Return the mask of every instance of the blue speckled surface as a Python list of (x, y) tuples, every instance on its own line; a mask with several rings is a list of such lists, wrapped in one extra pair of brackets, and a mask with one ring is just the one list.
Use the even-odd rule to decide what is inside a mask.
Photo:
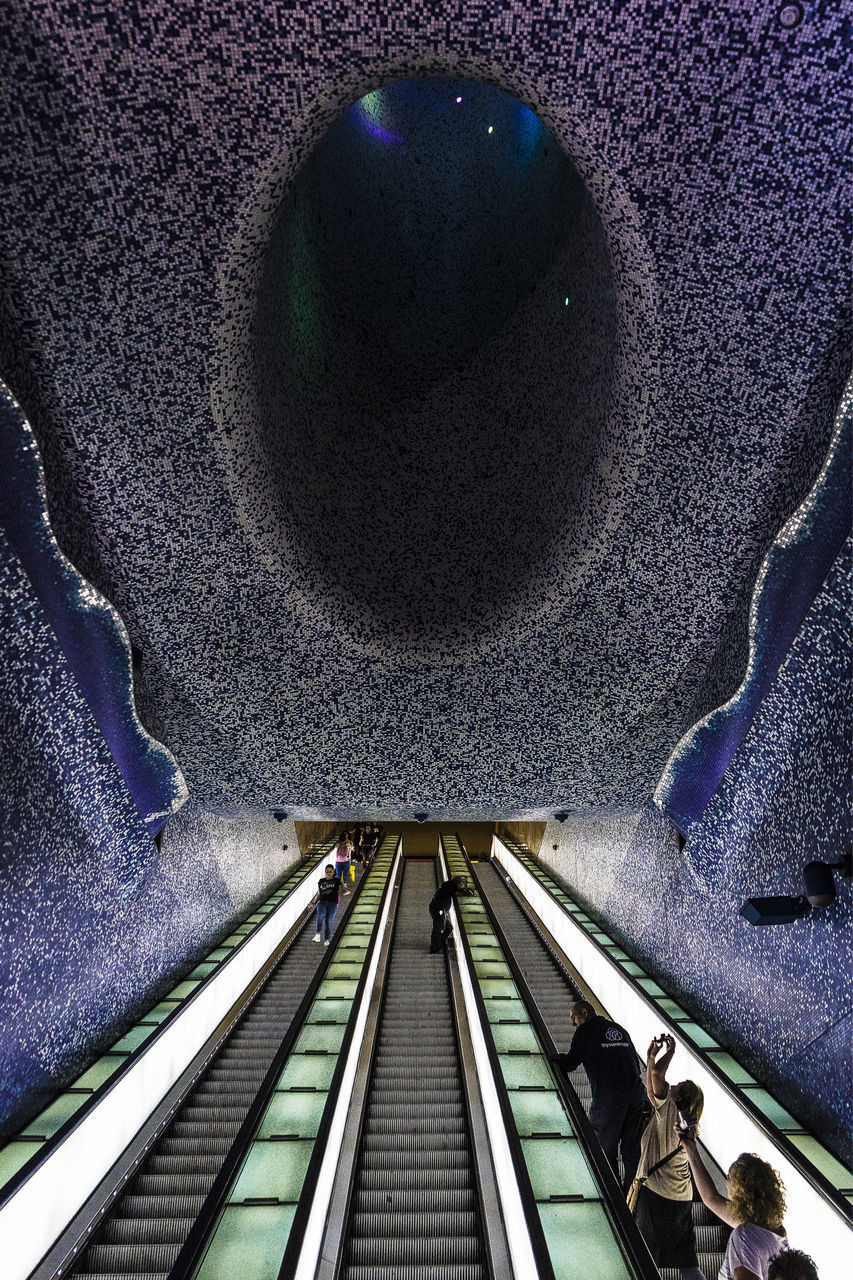
[[(0, 382), (0, 524), (38, 598), (43, 611), (152, 837), (187, 798), (187, 787), (172, 755), (143, 730), (134, 704), (131, 644), (123, 623), (111, 605), (81, 577), (57, 546), (47, 510), (41, 459), (30, 427), (7, 388)], [(130, 892), (135, 885), (132, 877), (122, 882), (121, 892)]]
[(192, 802), (171, 823), (159, 852), (147, 831), (21, 565), (0, 532), (0, 739), (4, 743), (0, 767), (0, 929), (3, 939), (0, 962), (0, 1133), (8, 1133), (34, 1114), (59, 1085), (75, 1076), (95, 1053), (119, 1036), (128, 1022), (193, 961), (194, 956), (294, 860), (296, 839), (272, 818), (227, 824), (207, 816)]
[[(677, 746), (655, 791), (655, 802), (684, 834), (701, 817), (727, 769), (805, 617), (851, 530), (851, 466), (853, 450), (853, 383), (848, 383), (841, 400), (835, 432), (825, 463), (811, 492), (778, 534), (761, 567), (750, 611), (750, 655), (744, 678), (737, 692), (723, 705), (693, 727)], [(839, 627), (836, 640), (841, 645), (846, 637)]]
[[(144, 724), (173, 751), (194, 799), (209, 814), (284, 808), (296, 817), (540, 818), (557, 810), (596, 812), (602, 834), (647, 802), (681, 736), (737, 689), (747, 664), (749, 603), (765, 552), (819, 475), (850, 361), (847, 211), (851, 120), (843, 6), (815, 0), (797, 30), (781, 29), (775, 3), (544, 3), (281, 3), (271, 0), (202, 0), (192, 5), (32, 0), (0, 15), (0, 73), (14, 105), (0, 120), (5, 192), (0, 208), (0, 370), (31, 422), (43, 457), (53, 529), (74, 566), (117, 608), (143, 661), (136, 690)], [(488, 198), (472, 157), (449, 201), (466, 234), (447, 237), (448, 135), (423, 117), (407, 154), (428, 176), (411, 182), (390, 166), (386, 209), (369, 206), (377, 242), (401, 227), (423, 247), (394, 315), (368, 252), (347, 259), (347, 182), (325, 228), (288, 210), (321, 211), (336, 176), (315, 172), (319, 204), (297, 187), (324, 135), (357, 100), (407, 76), (491, 83), (540, 117), (580, 178), (578, 235), (554, 232), (546, 156), (497, 124)], [(19, 809), (17, 863), (37, 862), (19, 895), (23, 946), (42, 946), (42, 901), (73, 893), (77, 846), (105, 865), (141, 857), (139, 825), (89, 731), (68, 775), (51, 717), (67, 713), (39, 696), (64, 670), (54, 651), (7, 695), (8, 715), (45, 715), (44, 759), (8, 758), (1, 781)], [(714, 839), (694, 853), (703, 876), (769, 874), (797, 795), (828, 832), (840, 800), (830, 776), (835, 690), (828, 679), (815, 695), (819, 732), (796, 746), (771, 706), (757, 757), (746, 739), (706, 821)], [(94, 986), (83, 1033), (35, 989), (21, 1053), (56, 1066), (67, 1046), (100, 1036), (137, 989), (132, 954)], [(738, 1035), (751, 1034), (771, 1073), (800, 1070), (762, 1010), (765, 939), (732, 940), (738, 983), (717, 933), (719, 979), (732, 985)], [(665, 968), (683, 949), (682, 924), (656, 902), (660, 888), (699, 875), (646, 851), (662, 848), (648, 810), (631, 864), (651, 896), (636, 899), (635, 933)], [(381, 93), (336, 154), (344, 172), (366, 178), (371, 145), (397, 147), (398, 111)], [(201, 849), (199, 937), (227, 910), (194, 819), (175, 818), (175, 865)], [(478, 325), (465, 333), (464, 360), (450, 367), (435, 312), (441, 262), (453, 301), (474, 298)], [(151, 981), (196, 944), (176, 904), (141, 945)], [(520, 181), (517, 165), (540, 185), (515, 229), (493, 223)], [(270, 326), (278, 297), (304, 339), (286, 363)], [(306, 327), (315, 292), (317, 333), (344, 332), (337, 365)], [(601, 367), (592, 368), (568, 298), (579, 297)], [(538, 259), (524, 242), (528, 224), (555, 238)], [(101, 787), (109, 794), (93, 819), (79, 792)], [(72, 965), (56, 988), (86, 1004)], [(839, 1066), (828, 1031), (809, 1056)], [(124, 908), (110, 897), (103, 936), (119, 929)], [(821, 1000), (818, 970), (799, 952), (815, 1005)], [(766, 789), (772, 758), (789, 788)], [(11, 630), (31, 608), (17, 592)], [(460, 129), (492, 124), (472, 111)], [(67, 715), (86, 717), (69, 692)]]
[(679, 855), (674, 829), (654, 810), (548, 824), (542, 844), (542, 858), (567, 878), (589, 904), (684, 998), (722, 1042), (734, 1046), (742, 1060), (798, 1117), (849, 1163), (853, 1128), (853, 1019), (849, 976), (853, 959), (851, 886), (835, 877), (839, 896), (832, 906), (790, 926), (753, 928), (737, 914), (746, 896), (802, 893), (800, 869), (812, 857), (834, 862), (851, 841), (848, 774), (853, 747), (849, 694), (853, 665), (847, 643), (851, 601), (851, 544), (847, 542), (706, 813)]
[[(54, 528), (72, 560), (118, 608), (140, 652), (152, 727), (174, 751), (193, 794), (211, 805), (257, 805), (346, 817), (369, 805), (391, 816), (507, 817), (646, 800), (683, 732), (736, 689), (745, 668), (748, 602), (764, 552), (819, 473), (850, 354), (842, 157), (850, 127), (839, 9), (813, 3), (798, 31), (780, 29), (773, 6), (632, 3), (618, 6), (417, 4), (276, 6), (261, 0), (123, 10), (42, 0), (5, 18), (4, 74), (15, 83), (15, 112), (1, 137), (10, 162), (0, 228), (7, 250), (0, 362), (43, 447)], [(614, 368), (603, 416), (564, 327), (566, 288), (540, 272), (534, 301), (518, 299), (495, 335), (481, 334), (462, 367), (411, 394), (399, 421), (348, 395), (354, 376), (330, 376), (325, 393), (346, 418), (319, 424), (305, 411), (281, 422), (280, 462), (270, 465), (262, 393), (276, 375), (259, 367), (258, 300), (273, 237), (301, 169), (335, 119), (361, 96), (409, 74), (489, 81), (534, 110), (573, 161), (605, 236), (609, 264), (595, 235), (579, 240), (572, 268), (581, 282), (611, 276), (590, 319), (609, 335), (600, 353)], [(415, 292), (447, 229), (430, 200), (430, 182), (389, 184), (387, 218), (420, 226), (425, 254), (412, 263)], [(378, 319), (383, 304), (365, 267), (318, 307)], [(311, 532), (339, 484), (357, 554)], [(435, 370), (440, 327), (414, 312), (407, 360)], [(447, 153), (443, 131), (422, 131), (413, 160), (442, 180)], [(511, 275), (485, 251), (474, 267), (501, 312)], [(474, 172), (460, 190), (458, 210), (475, 224), (485, 209)], [(460, 439), (475, 453), (461, 499), (453, 462)], [(325, 254), (326, 232), (303, 226), (302, 261)], [(388, 351), (408, 352), (398, 321), (386, 325)], [(351, 489), (366, 476), (375, 487), (366, 514)], [(397, 124), (380, 100), (372, 123), (392, 134)], [(383, 387), (372, 340), (367, 382)], [(449, 274), (466, 266), (452, 241)], [(434, 510), (445, 478), (448, 510)], [(420, 551), (400, 565), (397, 546)]]

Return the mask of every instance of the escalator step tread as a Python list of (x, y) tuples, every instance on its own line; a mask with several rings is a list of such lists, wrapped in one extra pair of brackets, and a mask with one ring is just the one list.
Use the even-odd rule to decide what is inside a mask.
[(427, 904), (435, 890), (432, 865), (408, 863), (400, 895), (396, 929), (356, 1171), (342, 1280), (486, 1280), (476, 1191), (445, 964), (441, 957), (426, 958), (423, 933)]
[(374, 1264), (367, 1266), (350, 1266), (346, 1273), (347, 1280), (488, 1280), (487, 1268), (481, 1263), (446, 1263), (439, 1265), (402, 1265), (393, 1263), (384, 1265)]
[(182, 1244), (191, 1229), (193, 1218), (159, 1216), (155, 1218), (113, 1217), (107, 1224), (100, 1238), (102, 1245), (161, 1245)]
[(420, 1187), (410, 1190), (404, 1189), (395, 1184), (393, 1188), (370, 1190), (363, 1187), (354, 1197), (353, 1208), (356, 1213), (373, 1214), (388, 1212), (446, 1212), (473, 1211), (476, 1207), (476, 1198), (472, 1187), (442, 1190)]
[(117, 1212), (128, 1218), (153, 1218), (160, 1217), (195, 1218), (201, 1210), (205, 1198), (204, 1194), (194, 1194), (144, 1195), (131, 1193), (122, 1197)]
[(372, 1213), (354, 1213), (350, 1220), (350, 1240), (362, 1237), (389, 1238), (396, 1235), (411, 1238), (448, 1237), (462, 1235), (477, 1235), (477, 1214), (473, 1211), (402, 1211), (396, 1209), (390, 1212)]
[[(507, 940), (525, 973), (531, 992), (555, 1042), (567, 1049), (574, 1031), (570, 1023), (569, 1008), (577, 990), (560, 968), (494, 867), (486, 866), (477, 870), (477, 879), (504, 930)], [(728, 1231), (699, 1201), (693, 1201), (693, 1219), (699, 1265), (707, 1276), (716, 1276), (722, 1263)], [(568, 1077), (587, 1113), (591, 1104), (591, 1092), (585, 1070), (579, 1068)], [(681, 1280), (678, 1269), (661, 1268), (662, 1280)]]
[(142, 1273), (169, 1271), (177, 1259), (180, 1249), (180, 1244), (154, 1244), (136, 1245), (92, 1245), (87, 1252), (83, 1274), (87, 1274), (89, 1267), (98, 1272), (128, 1273), (138, 1271)]
[(456, 1263), (473, 1263), (481, 1261), (481, 1245), (477, 1236), (409, 1238), (404, 1236), (393, 1236), (365, 1238), (351, 1235), (348, 1241), (349, 1262), (353, 1265), (370, 1265), (376, 1267), (392, 1264), (428, 1264), (445, 1266)]

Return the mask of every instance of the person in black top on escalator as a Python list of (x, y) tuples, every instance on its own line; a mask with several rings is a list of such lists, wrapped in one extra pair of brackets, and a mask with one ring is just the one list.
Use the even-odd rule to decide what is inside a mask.
[(646, 1096), (640, 1073), (638, 1057), (629, 1035), (624, 1028), (596, 1013), (592, 1005), (580, 998), (572, 1004), (571, 1017), (576, 1030), (568, 1053), (558, 1055), (557, 1062), (567, 1074), (583, 1064), (590, 1083), (592, 1099), (589, 1115), (590, 1123), (609, 1162), (618, 1178), (618, 1155), (620, 1147), (624, 1168), (624, 1186), (631, 1187), (638, 1166)]
[(470, 893), (466, 876), (456, 876), (446, 881), (438, 888), (429, 905), (429, 910), (433, 923), (429, 949), (431, 954), (440, 951), (453, 932), (448, 913), (455, 896), (459, 893)]
[(318, 883), (318, 891), (309, 905), (317, 905), (316, 926), (316, 932), (313, 938), (313, 942), (324, 942), (325, 946), (329, 946), (333, 922), (338, 908), (340, 897), (339, 881), (336, 876), (335, 865), (329, 863), (325, 869), (325, 875)]

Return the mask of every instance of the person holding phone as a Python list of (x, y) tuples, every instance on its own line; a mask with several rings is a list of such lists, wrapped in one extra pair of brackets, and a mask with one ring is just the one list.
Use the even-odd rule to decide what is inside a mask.
[(722, 1221), (733, 1228), (718, 1280), (768, 1280), (771, 1260), (778, 1256), (784, 1257), (788, 1242), (783, 1220), (785, 1211), (785, 1191), (778, 1173), (765, 1161), (753, 1153), (742, 1153), (729, 1168), (726, 1181), (727, 1196), (720, 1195), (696, 1147), (695, 1130), (692, 1126), (680, 1136), (702, 1201)]
[(678, 1134), (690, 1131), (694, 1136), (705, 1103), (702, 1090), (690, 1079), (670, 1086), (665, 1077), (677, 1046), (674, 1037), (664, 1033), (651, 1042), (647, 1053), (646, 1092), (654, 1111), (642, 1137), (638, 1177), (641, 1183), (635, 1209), (636, 1222), (658, 1267), (679, 1267), (682, 1280), (704, 1280), (697, 1257), (692, 1215), (693, 1188), (687, 1154)]

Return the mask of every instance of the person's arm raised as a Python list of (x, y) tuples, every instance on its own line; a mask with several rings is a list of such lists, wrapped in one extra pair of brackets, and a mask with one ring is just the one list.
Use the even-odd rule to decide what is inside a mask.
[(656, 1057), (660, 1041), (656, 1040), (651, 1041), (647, 1054), (646, 1088), (649, 1099), (653, 1104), (657, 1100), (666, 1098), (668, 1091), (668, 1085), (666, 1079), (666, 1071), (671, 1061), (675, 1051), (675, 1041), (673, 1037), (668, 1035), (663, 1035), (661, 1039), (665, 1047), (660, 1057)]
[[(731, 1213), (729, 1200), (722, 1196), (717, 1189), (700, 1155), (696, 1144), (695, 1129), (684, 1132), (676, 1126), (675, 1130), (685, 1150), (699, 1194), (704, 1204), (725, 1223), (733, 1228), (739, 1225), (739, 1220)], [(745, 1276), (752, 1274), (745, 1271)]]

